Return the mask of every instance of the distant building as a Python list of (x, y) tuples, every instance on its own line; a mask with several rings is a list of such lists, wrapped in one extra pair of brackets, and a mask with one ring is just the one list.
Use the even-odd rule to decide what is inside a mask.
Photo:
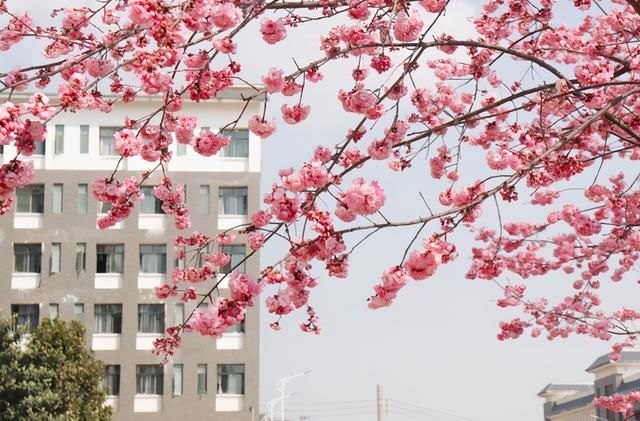
[[(194, 302), (167, 301), (156, 298), (154, 287), (171, 282), (171, 273), (177, 262), (173, 242), (176, 235), (198, 231), (212, 235), (247, 222), (259, 206), (261, 143), (247, 128), (248, 116), (262, 112), (260, 102), (245, 103), (243, 98), (254, 92), (249, 88), (235, 87), (220, 94), (216, 100), (202, 103), (185, 102), (182, 114), (197, 116), (200, 127), (217, 131), (228, 122), (241, 117), (236, 128), (228, 131), (232, 143), (215, 156), (205, 158), (186, 145), (174, 142), (168, 147), (174, 156), (165, 169), (175, 184), (185, 185), (185, 200), (190, 210), (192, 228), (182, 233), (175, 229), (172, 217), (164, 214), (160, 201), (153, 196), (153, 187), (161, 183), (161, 172), (157, 171), (145, 180), (142, 187), (145, 196), (127, 219), (106, 230), (96, 229), (96, 218), (108, 211), (108, 204), (97, 202), (90, 193), (93, 180), (98, 177), (109, 177), (121, 158), (114, 151), (114, 136), (126, 118), (154, 114), (162, 106), (161, 97), (140, 97), (133, 103), (117, 103), (110, 114), (87, 110), (60, 114), (48, 124), (47, 143), (40, 143), (31, 158), (37, 171), (31, 184), (17, 191), (14, 209), (0, 220), (0, 315), (12, 315), (29, 330), (35, 329), (42, 317), (59, 317), (85, 323), (87, 344), (105, 364), (104, 383), (108, 404), (114, 408), (114, 421), (127, 421), (197, 419), (233, 421), (255, 421), (259, 401), (258, 388), (259, 311), (257, 307), (249, 308), (245, 322), (234, 327), (217, 340), (195, 334), (187, 335), (182, 346), (166, 366), (158, 366), (159, 358), (150, 353), (154, 340), (162, 335), (166, 328), (183, 322), (195, 306)], [(119, 164), (119, 178), (137, 176), (154, 165), (133, 156)], [(247, 255), (246, 245), (240, 236), (234, 244), (221, 246), (219, 250), (231, 255), (231, 263), (219, 272), (226, 273)], [(0, 147), (0, 163), (7, 163), (16, 156), (15, 145)], [(258, 259), (253, 259), (238, 267), (255, 278), (259, 273)], [(211, 282), (195, 285), (201, 293), (211, 287)], [(220, 294), (229, 295), (228, 284), (223, 282)], [(26, 100), (18, 94), (13, 101)]]
[[(544, 399), (544, 421), (551, 421), (625, 421), (623, 415), (596, 406), (592, 403), (595, 397), (627, 393), (634, 390), (640, 390), (640, 351), (628, 351), (621, 353), (619, 361), (615, 362), (610, 359), (608, 354), (602, 356), (595, 360), (585, 371), (595, 376), (593, 384), (549, 384), (539, 392), (538, 396)], [(632, 420), (640, 420), (640, 410), (638, 410)]]

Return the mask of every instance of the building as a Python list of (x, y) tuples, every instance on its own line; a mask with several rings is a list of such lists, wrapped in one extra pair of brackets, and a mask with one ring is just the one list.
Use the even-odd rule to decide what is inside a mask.
[[(596, 407), (593, 403), (594, 398), (598, 396), (608, 396), (627, 393), (631, 391), (640, 389), (640, 351), (624, 351), (617, 362), (612, 361), (607, 354), (597, 358), (585, 371), (594, 375), (594, 382), (590, 384), (549, 384), (539, 392), (538, 396), (544, 399), (544, 421), (592, 421), (596, 420), (617, 421), (625, 421), (624, 417), (620, 414), (602, 408)], [(640, 410), (631, 419), (640, 421)]]
[[(177, 233), (172, 218), (165, 215), (150, 190), (160, 182), (160, 174), (153, 174), (145, 183), (145, 198), (127, 220), (107, 230), (97, 230), (96, 217), (106, 209), (90, 193), (92, 180), (111, 175), (119, 158), (113, 152), (113, 134), (127, 117), (143, 116), (160, 107), (159, 98), (141, 97), (136, 103), (115, 105), (110, 114), (87, 111), (59, 114), (48, 127), (47, 142), (32, 156), (37, 171), (32, 184), (18, 191), (14, 211), (0, 218), (0, 266), (6, 269), (0, 275), (0, 313), (16, 315), (19, 323), (33, 329), (42, 318), (59, 316), (68, 320), (74, 319), (85, 323), (87, 344), (106, 365), (104, 381), (109, 403), (114, 407), (114, 420), (176, 419), (253, 420), (258, 416), (258, 386), (259, 312), (255, 307), (249, 310), (245, 323), (218, 340), (187, 333), (183, 346), (166, 366), (159, 367), (158, 358), (150, 353), (153, 342), (166, 328), (182, 321), (195, 305), (158, 300), (152, 288), (165, 282), (175, 264), (173, 240)], [(193, 230), (211, 234), (247, 221), (248, 216), (259, 207), (259, 185), (261, 158), (260, 139), (246, 131), (248, 116), (262, 112), (261, 103), (252, 102), (242, 115), (231, 144), (217, 156), (206, 158), (175, 142), (170, 146), (175, 158), (167, 166), (173, 182), (186, 185), (186, 201), (190, 211)], [(227, 89), (218, 99), (201, 104), (185, 103), (182, 113), (197, 116), (199, 125), (216, 129), (239, 117), (244, 103), (240, 96), (249, 92), (247, 87)], [(138, 176), (152, 165), (135, 156), (122, 163), (119, 177)], [(246, 255), (245, 243), (224, 246), (235, 264)], [(258, 276), (258, 259), (251, 259), (244, 267), (248, 274)], [(0, 159), (6, 163), (16, 154), (14, 146), (5, 146)]]

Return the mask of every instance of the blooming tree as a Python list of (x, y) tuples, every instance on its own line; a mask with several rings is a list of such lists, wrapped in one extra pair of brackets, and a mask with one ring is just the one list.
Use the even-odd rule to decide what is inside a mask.
[[(184, 101), (207, 102), (235, 84), (247, 82), (254, 92), (242, 99), (247, 104), (268, 97), (263, 114), (244, 116), (245, 109), (223, 129), (233, 128), (245, 117), (250, 131), (277, 146), (277, 126), (302, 124), (313, 110), (305, 101), (305, 94), (339, 63), (351, 65), (336, 96), (336, 105), (357, 120), (343, 137), (318, 146), (311, 157), (279, 172), (280, 180), (264, 197), (264, 207), (251, 216), (251, 222), (222, 233), (192, 233), (182, 187), (174, 184), (167, 175), (153, 193), (184, 234), (174, 242), (182, 265), (173, 271), (172, 284), (156, 289), (158, 297), (213, 303), (204, 311), (195, 311), (183, 325), (171, 327), (154, 351), (167, 357), (179, 346), (185, 330), (215, 337), (243, 319), (245, 311), (266, 288), (266, 304), (277, 330), (279, 318), (299, 310), (306, 312), (302, 330), (319, 333), (318, 320), (309, 297), (321, 272), (340, 278), (348, 277), (349, 257), (366, 239), (384, 229), (414, 227), (404, 249), (393, 255), (367, 303), (372, 310), (391, 305), (406, 284), (434, 276), (440, 267), (457, 259), (470, 261), (467, 278), (497, 281), (505, 295), (496, 304), (519, 312), (519, 317), (500, 323), (498, 340), (515, 339), (526, 333), (551, 339), (580, 334), (607, 341), (618, 336), (611, 356), (635, 344), (640, 309), (621, 308), (610, 313), (601, 309), (600, 282), (617, 282), (630, 277), (640, 254), (640, 175), (631, 161), (640, 160), (640, 1), (485, 0), (473, 21), (475, 36), (462, 40), (433, 29), (455, 0), (96, 0), (94, 6), (53, 10), (61, 26), (37, 26), (29, 14), (12, 13), (10, 0), (0, 0), (0, 51), (9, 51), (29, 36), (42, 43), (43, 64), (0, 72), (0, 145), (15, 144), (19, 154), (0, 169), (0, 214), (10, 210), (16, 189), (28, 184), (34, 173), (29, 157), (46, 135), (46, 123), (58, 113), (89, 109), (108, 113), (116, 102), (135, 102), (139, 94), (156, 95), (163, 101), (151, 115), (129, 115), (114, 141), (122, 160), (138, 155), (149, 162), (149, 172), (121, 180), (117, 166), (110, 178), (94, 180), (93, 193), (98, 200), (111, 202), (111, 211), (97, 223), (104, 229), (127, 217), (143, 196), (140, 186), (152, 171), (162, 171), (172, 157), (167, 147), (173, 142), (187, 145), (203, 156), (215, 155), (230, 142), (222, 131), (196, 130), (197, 120), (182, 110)], [(266, 63), (261, 80), (243, 81), (237, 52), (250, 45), (237, 45), (239, 34), (256, 34), (255, 43), (276, 44), (320, 19), (330, 24), (329, 30), (314, 34), (319, 56), (286, 72), (282, 63)], [(375, 161), (383, 161), (390, 172), (402, 172), (413, 166), (423, 166), (432, 178), (424, 208), (410, 220), (398, 220), (385, 212), (385, 185), (365, 174)], [(230, 296), (216, 297), (216, 272), (231, 259), (222, 252), (208, 252), (210, 243), (228, 244), (241, 235), (254, 252), (270, 241), (286, 240), (290, 250), (277, 262), (263, 269), (257, 281), (234, 270), (229, 276)], [(525, 284), (505, 283), (506, 277), (520, 279), (553, 274), (574, 281), (561, 302), (527, 295)], [(535, 209), (540, 221), (504, 220), (501, 210), (523, 205)], [(627, 414), (637, 396), (599, 402)], [(568, 2), (574, 24), (558, 23), (553, 16)], [(456, 241), (458, 231), (472, 232), (475, 243), (467, 247)], [(52, 84), (60, 100), (54, 104), (41, 92)], [(32, 91), (27, 102), (12, 101), (13, 92)], [(480, 219), (484, 210), (498, 215), (488, 223)], [(208, 282), (208, 292), (199, 293), (193, 284)], [(425, 75), (432, 75), (438, 82), (425, 84)]]

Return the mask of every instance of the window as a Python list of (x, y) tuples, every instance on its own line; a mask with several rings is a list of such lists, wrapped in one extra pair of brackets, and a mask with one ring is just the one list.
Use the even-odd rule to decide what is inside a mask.
[(81, 213), (87, 213), (88, 211), (88, 185), (86, 184), (78, 184), (78, 212)]
[(105, 365), (104, 370), (104, 374), (102, 386), (107, 396), (119, 396), (120, 380), (120, 365)]
[(229, 263), (223, 267), (220, 268), (220, 273), (229, 273), (236, 265), (241, 264), (236, 269), (242, 273), (246, 272), (245, 271), (245, 262), (242, 262), (246, 255), (246, 249), (245, 245), (224, 245), (220, 247), (220, 251), (226, 254), (231, 255), (231, 259)]
[(84, 304), (82, 303), (75, 303), (74, 306), (74, 316), (75, 320), (81, 323), (84, 323), (85, 319), (84, 308)]
[(174, 324), (178, 325), (179, 324), (183, 324), (185, 320), (185, 308), (184, 303), (176, 303), (174, 306)]
[(142, 394), (163, 395), (163, 367), (158, 365), (136, 365), (136, 394)]
[(177, 156), (185, 156), (187, 152), (187, 145), (183, 143), (177, 143)]
[(52, 319), (59, 317), (59, 304), (55, 303), (50, 303), (49, 306), (49, 318)]
[(96, 273), (123, 273), (124, 269), (124, 244), (97, 244), (97, 266)]
[(80, 128), (80, 153), (83, 154), (88, 154), (89, 150), (89, 126), (87, 125), (81, 125)]
[(166, 273), (166, 245), (162, 244), (163, 245), (140, 245), (140, 271), (143, 273), (159, 273), (163, 274)]
[(32, 155), (44, 155), (46, 150), (44, 141), (36, 141), (35, 143), (34, 141), (35, 149)]
[(197, 364), (197, 391), (198, 395), (203, 395), (207, 393), (207, 364)]
[(21, 304), (19, 305), (11, 305), (11, 313), (14, 318), (14, 329), (20, 327), (25, 329), (29, 332), (33, 332), (37, 328), (39, 321), (39, 304)]
[(164, 304), (138, 304), (138, 332), (143, 333), (164, 333)]
[(122, 333), (122, 304), (95, 304), (94, 310), (95, 316), (94, 321), (95, 319), (94, 329), (95, 333), (107, 333), (118, 334)]
[[(608, 408), (606, 411), (606, 420), (609, 421), (616, 421), (615, 418), (616, 414)], [(605, 396), (609, 396), (613, 395), (613, 385), (605, 385), (604, 390), (604, 394)]]
[(61, 214), (63, 211), (63, 184), (53, 184), (53, 203), (52, 210), (54, 214)]
[(86, 243), (76, 243), (76, 257), (75, 264), (76, 272), (79, 273), (86, 271)]
[(41, 273), (41, 260), (42, 246), (38, 242), (37, 244), (14, 244), (15, 272), (26, 273)]
[(206, 215), (210, 213), (210, 189), (208, 185), (201, 185), (199, 188), (199, 208), (200, 214)]
[(217, 394), (244, 394), (244, 364), (222, 364), (217, 366), (218, 382), (218, 387)]
[(0, 155), (4, 154), (4, 145), (0, 145)]
[(164, 211), (162, 209), (162, 201), (156, 198), (153, 193), (154, 186), (142, 186), (141, 189), (144, 195), (144, 199), (143, 199), (141, 204), (140, 213), (145, 214), (164, 214)]
[(221, 187), (219, 191), (219, 213), (223, 215), (248, 215), (248, 189), (245, 187), (231, 188), (233, 187)]
[(175, 364), (173, 367), (173, 382), (172, 380), (173, 388), (173, 396), (181, 396), (183, 393), (183, 364)]
[(59, 273), (61, 270), (61, 243), (52, 243), (51, 253), (50, 266), (50, 273)]
[(98, 202), (98, 213), (101, 214), (105, 214), (109, 212), (111, 210), (112, 206), (111, 202)]
[(232, 334), (244, 334), (245, 330), (245, 322), (244, 320), (239, 323), (237, 323), (226, 330), (225, 333)]
[(122, 129), (119, 127), (100, 127), (99, 131), (100, 143), (100, 149), (99, 154), (103, 156), (112, 156), (117, 155), (114, 148), (114, 135)]
[(249, 131), (245, 129), (240, 129), (236, 130), (225, 130), (222, 134), (226, 136), (230, 136), (231, 138), (230, 144), (228, 146), (221, 150), (221, 156), (226, 157), (230, 157), (247, 158), (249, 155)]
[(24, 213), (44, 213), (44, 185), (29, 185), (17, 190), (16, 194), (17, 198), (17, 212)]
[(55, 125), (54, 151), (55, 154), (60, 154), (64, 153), (64, 125)]

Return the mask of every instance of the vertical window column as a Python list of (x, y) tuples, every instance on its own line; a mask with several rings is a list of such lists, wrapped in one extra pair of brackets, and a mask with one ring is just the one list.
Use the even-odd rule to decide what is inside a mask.
[(77, 201), (78, 199), (78, 213), (84, 214), (88, 213), (88, 184), (78, 184)]
[(87, 125), (81, 125), (80, 128), (80, 154), (88, 154), (89, 152), (89, 126)]
[(173, 369), (173, 382), (172, 380), (173, 388), (173, 396), (181, 396), (183, 393), (183, 364), (174, 364)]
[(54, 153), (56, 154), (60, 154), (64, 153), (64, 129), (65, 129), (64, 125), (55, 125)]
[(50, 270), (52, 274), (61, 272), (61, 243), (52, 243), (51, 251)]
[(118, 396), (120, 389), (120, 365), (105, 365), (104, 370), (104, 374), (102, 386), (107, 396)]
[(199, 210), (200, 214), (204, 215), (208, 215), (210, 212), (210, 189), (209, 185), (199, 185)]
[(49, 318), (52, 319), (59, 317), (59, 304), (55, 303), (50, 303), (49, 306)]
[(82, 303), (75, 303), (74, 306), (74, 319), (79, 322), (84, 324), (85, 318), (85, 311), (84, 304)]
[(63, 184), (53, 184), (53, 199), (52, 210), (54, 214), (61, 214), (63, 211)]
[(76, 243), (75, 265), (76, 271), (78, 274), (86, 270), (86, 243)]
[(197, 364), (197, 391), (198, 395), (202, 395), (207, 394), (207, 364)]

